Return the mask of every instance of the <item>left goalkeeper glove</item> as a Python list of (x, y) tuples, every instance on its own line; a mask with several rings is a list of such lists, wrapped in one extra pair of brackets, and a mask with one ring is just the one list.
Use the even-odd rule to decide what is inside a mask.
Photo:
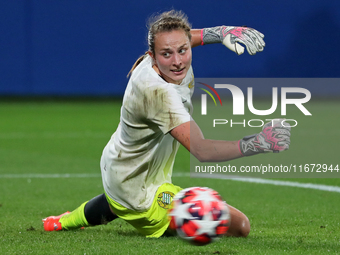
[(282, 151), (288, 149), (290, 144), (290, 132), (291, 128), (289, 124), (283, 121), (285, 119), (275, 119), (270, 122), (264, 125), (263, 129), (260, 133), (253, 135), (245, 137), (239, 141), (239, 147), (240, 151), (243, 156), (249, 156), (254, 155), (260, 153), (271, 151), (276, 152)]

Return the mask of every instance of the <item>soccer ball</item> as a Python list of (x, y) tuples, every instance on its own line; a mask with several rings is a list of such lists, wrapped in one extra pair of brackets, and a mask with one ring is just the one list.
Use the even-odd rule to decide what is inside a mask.
[(209, 188), (196, 187), (192, 187), (183, 190), (176, 194), (172, 203), (172, 208), (169, 212), (170, 222), (170, 228), (176, 231), (179, 237), (196, 245), (205, 245), (215, 241), (227, 233), (230, 222), (230, 215), (227, 205), (216, 191)]

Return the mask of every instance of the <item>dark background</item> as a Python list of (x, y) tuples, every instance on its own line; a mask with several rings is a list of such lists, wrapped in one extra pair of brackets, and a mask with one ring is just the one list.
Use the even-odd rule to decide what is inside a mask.
[[(230, 51), (222, 45), (210, 45), (193, 49), (193, 65), (196, 77), (321, 77), (339, 77), (340, 63), (340, 2), (331, 0), (313, 1), (298, 0), (278, 1), (201, 1), (150, 1), (70, 0), (46, 1), (40, 0), (2, 0), (0, 6), (0, 96), (119, 96), (123, 94), (127, 81), (126, 76), (135, 60), (147, 50), (146, 37), (147, 33), (146, 24), (148, 18), (151, 14), (171, 9), (183, 10), (188, 16), (193, 28), (198, 28), (222, 25), (245, 25), (255, 28), (265, 34), (266, 48), (263, 52), (251, 57), (246, 53), (240, 56)], [(323, 86), (316, 85), (321, 92)]]

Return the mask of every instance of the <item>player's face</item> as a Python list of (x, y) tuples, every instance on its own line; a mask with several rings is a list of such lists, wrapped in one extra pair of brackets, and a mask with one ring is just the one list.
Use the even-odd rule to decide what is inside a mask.
[(183, 30), (174, 30), (170, 32), (164, 32), (156, 34), (155, 39), (155, 54), (149, 53), (153, 58), (155, 62), (154, 68), (167, 82), (176, 84), (180, 84), (185, 77), (191, 65), (192, 56), (191, 49), (191, 45), (188, 37)]

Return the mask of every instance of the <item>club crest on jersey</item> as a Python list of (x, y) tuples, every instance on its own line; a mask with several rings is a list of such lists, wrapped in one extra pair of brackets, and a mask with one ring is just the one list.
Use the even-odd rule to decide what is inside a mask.
[(167, 191), (160, 193), (157, 198), (158, 205), (163, 208), (165, 209), (169, 209), (173, 198), (174, 197), (174, 193)]

